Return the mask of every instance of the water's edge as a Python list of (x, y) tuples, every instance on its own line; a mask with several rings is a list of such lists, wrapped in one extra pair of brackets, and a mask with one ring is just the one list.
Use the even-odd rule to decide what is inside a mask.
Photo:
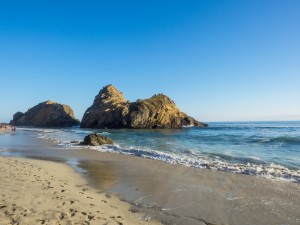
[[(101, 152), (107, 152), (138, 156), (144, 158), (163, 161), (168, 163), (229, 172), (240, 174), (252, 175), (271, 179), (291, 181), (300, 184), (300, 165), (297, 167), (298, 158), (288, 155), (300, 149), (300, 135), (299, 138), (299, 144), (297, 137), (281, 137), (282, 130), (278, 131), (278, 126), (271, 127), (272, 124), (263, 124), (263, 126), (253, 128), (243, 124), (243, 126), (228, 127), (223, 131), (224, 127), (214, 127), (213, 131), (207, 130), (192, 130), (192, 128), (187, 128), (182, 131), (174, 131), (170, 130), (158, 131), (149, 130), (143, 131), (121, 130), (95, 130), (75, 128), (63, 129), (18, 128), (22, 131), (30, 133), (41, 139), (51, 140), (63, 150), (66, 147), (75, 149), (84, 148), (89, 148)], [(84, 147), (78, 144), (82, 140), (84, 136), (94, 132), (113, 138), (117, 142), (113, 145), (108, 145), (93, 147)], [(293, 159), (290, 164), (287, 162), (280, 163), (285, 157), (288, 160)], [(246, 148), (247, 153), (243, 153), (240, 149)], [(300, 123), (296, 135), (300, 134)], [(265, 135), (266, 131), (270, 133), (271, 128), (271, 135)], [(257, 137), (253, 137), (253, 130), (254, 130)], [(228, 149), (233, 149), (233, 152), (228, 152)], [(259, 136), (259, 132), (264, 134)], [(215, 136), (212, 137), (212, 131)], [(287, 141), (289, 145), (283, 142)], [(284, 152), (290, 149), (290, 152)], [(276, 160), (272, 160), (271, 156)]]
[[(281, 182), (249, 176), (237, 175), (227, 172), (217, 172), (207, 169), (199, 169), (192, 166), (184, 166), (177, 163), (169, 164), (162, 160), (143, 159), (133, 154), (110, 154), (113, 152), (105, 151), (98, 153), (99, 149), (82, 148), (82, 146), (69, 147), (57, 141), (43, 138), (37, 138), (37, 132), (19, 130), (15, 136), (7, 136), (10, 141), (9, 148), (1, 148), (11, 156), (18, 154), (31, 158), (62, 162), (71, 166), (93, 187), (101, 191), (112, 193), (132, 205), (132, 211), (142, 211), (151, 217), (170, 224), (195, 224), (204, 222), (216, 224), (234, 224), (230, 222), (237, 203), (242, 208), (250, 202), (256, 201), (257, 206), (261, 208), (261, 201), (273, 200), (282, 193), (296, 194), (299, 186), (290, 182)], [(287, 208), (283, 214), (285, 219), (290, 214), (295, 215), (295, 209)], [(277, 200), (283, 204), (291, 200), (282, 196)], [(252, 215), (248, 214), (248, 224), (252, 223)], [(218, 218), (219, 213), (226, 209), (224, 216)], [(192, 200), (197, 204), (197, 208), (189, 204)], [(276, 207), (279, 203), (274, 205), (262, 205)], [(291, 188), (291, 192), (287, 192), (287, 188)], [(262, 217), (262, 224), (266, 224)], [(238, 214), (233, 216), (238, 219)], [(240, 224), (243, 219), (235, 224)], [(4, 146), (1, 142), (0, 148)], [(110, 146), (103, 146), (109, 149)], [(263, 207), (261, 210), (267, 211)], [(297, 199), (297, 196), (292, 198)]]

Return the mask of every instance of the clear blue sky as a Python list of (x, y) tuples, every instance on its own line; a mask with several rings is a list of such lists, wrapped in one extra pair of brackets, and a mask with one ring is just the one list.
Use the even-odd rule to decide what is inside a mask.
[(168, 1), (145, 0), (141, 1), (46, 1), (11, 1), (0, 2), (0, 121), (9, 121), (16, 111), (24, 111), (38, 103), (49, 99), (70, 105), (79, 119), (92, 103), (96, 94), (104, 85), (112, 83), (131, 101), (141, 98), (147, 98), (156, 93), (165, 93), (175, 101), (180, 109), (202, 121), (278, 120), (287, 120), (300, 119), (300, 0), (241, 0), (220, 1), (212, 0), (178, 1), (174, 0)]

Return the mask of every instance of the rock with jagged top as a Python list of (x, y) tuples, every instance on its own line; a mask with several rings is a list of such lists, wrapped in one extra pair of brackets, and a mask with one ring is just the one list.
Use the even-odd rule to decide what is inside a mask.
[(165, 95), (161, 94), (155, 95), (149, 99), (139, 100), (131, 103), (124, 98), (123, 94), (112, 85), (106, 85), (95, 98), (93, 105), (86, 110), (81, 123), (81, 128), (133, 128), (138, 129), (161, 128), (180, 128), (184, 126), (197, 126), (204, 127), (208, 125), (200, 122), (180, 111), (172, 100)]
[(121, 92), (119, 92), (116, 88), (111, 85), (108, 85), (103, 88), (95, 98), (93, 105), (87, 109), (82, 119), (81, 126), (83, 128), (119, 128), (123, 127), (127, 123), (124, 119), (128, 112), (128, 108), (129, 104), (123, 96)]
[(31, 108), (25, 113), (19, 112), (13, 115), (13, 120), (9, 121), (11, 125), (23, 126), (46, 127), (68, 127), (75, 126), (80, 124), (79, 120), (74, 117), (73, 110), (67, 105), (56, 103), (49, 100), (41, 103)]

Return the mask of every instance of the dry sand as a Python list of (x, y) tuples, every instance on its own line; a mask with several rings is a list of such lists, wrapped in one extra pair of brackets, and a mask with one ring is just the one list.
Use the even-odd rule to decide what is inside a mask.
[(0, 225), (11, 224), (96, 224), (159, 224), (153, 221), (148, 221), (150, 218), (140, 213), (134, 213), (130, 211), (130, 205), (107, 193), (98, 191), (88, 186), (85, 180), (70, 167), (64, 164), (46, 161), (27, 159), (0, 157)]

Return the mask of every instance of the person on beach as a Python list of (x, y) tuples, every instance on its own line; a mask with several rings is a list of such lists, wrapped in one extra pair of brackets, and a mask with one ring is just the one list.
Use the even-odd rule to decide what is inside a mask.
[(16, 126), (12, 126), (12, 132), (16, 132)]

